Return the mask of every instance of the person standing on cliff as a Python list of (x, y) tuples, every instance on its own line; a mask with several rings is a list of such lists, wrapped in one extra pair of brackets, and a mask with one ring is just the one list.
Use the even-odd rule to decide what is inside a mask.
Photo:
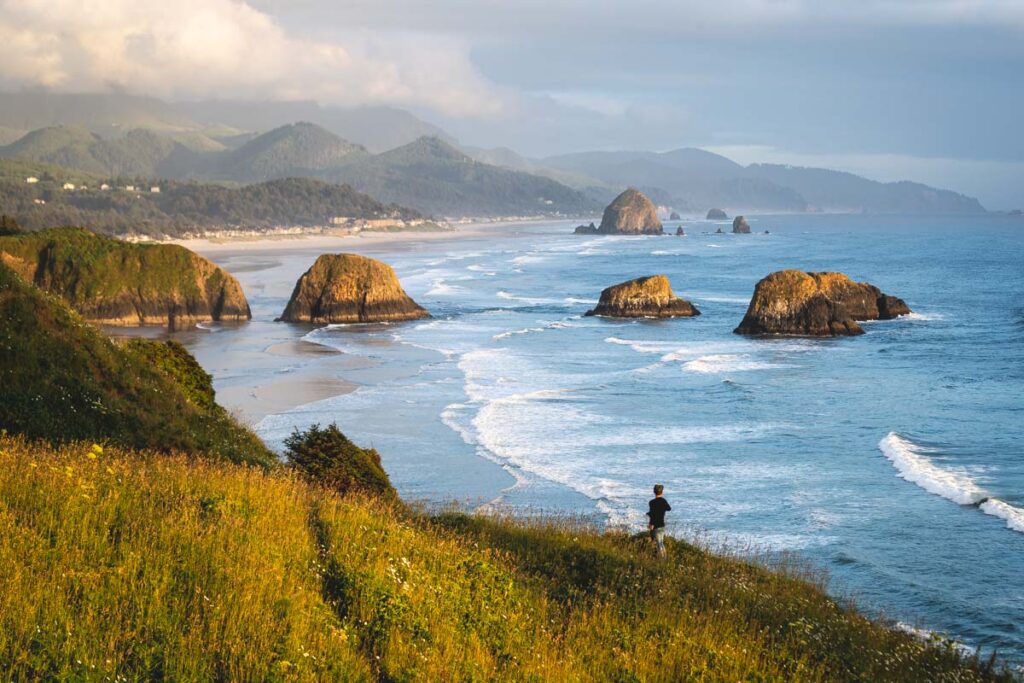
[(649, 510), (647, 514), (649, 519), (648, 526), (651, 536), (655, 543), (658, 557), (663, 559), (666, 555), (665, 538), (665, 513), (671, 510), (671, 506), (663, 496), (664, 486), (660, 484), (656, 484), (653, 489), (656, 498), (649, 501)]

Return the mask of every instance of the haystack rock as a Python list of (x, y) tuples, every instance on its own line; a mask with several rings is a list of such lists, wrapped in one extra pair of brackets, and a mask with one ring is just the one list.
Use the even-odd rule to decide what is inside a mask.
[(686, 234), (685, 229), (681, 226), (677, 228), (676, 232), (676, 236), (686, 236)]
[(751, 230), (750, 226), (744, 216), (736, 216), (733, 221), (733, 227), (732, 232), (735, 234), (750, 234)]
[(670, 220), (676, 221), (681, 220), (681, 217), (679, 213), (675, 211), (672, 211), (670, 215)]
[(599, 316), (633, 318), (646, 317), (660, 318), (697, 316), (701, 313), (689, 302), (676, 296), (672, 290), (668, 278), (663, 275), (654, 275), (624, 282), (607, 288), (602, 291), (599, 302), (596, 308), (586, 313), (587, 316)]
[(657, 214), (656, 208), (650, 199), (636, 189), (630, 188), (623, 192), (605, 209), (598, 232), (602, 234), (651, 234), (658, 235), (663, 234), (663, 226)]
[(577, 234), (598, 234), (598, 229), (592, 221), (589, 225), (580, 225), (575, 228), (574, 233)]
[(284, 312), (279, 320), (290, 322), (333, 323), (357, 323), (412, 320), (430, 317), (429, 313), (418, 305), (404, 292), (393, 269), (386, 263), (355, 254), (326, 254), (320, 256), (309, 270), (300, 277)]
[(728, 218), (727, 214), (721, 209), (717, 208), (712, 208), (707, 212), (706, 219), (709, 220), (727, 220)]
[(811, 336), (831, 336), (858, 335), (864, 332), (857, 321), (890, 319), (912, 312), (901, 299), (883, 293), (873, 285), (855, 282), (842, 273), (809, 273), (797, 270), (785, 270), (773, 273), (758, 282), (744, 319), (734, 331), (738, 334), (773, 334)]

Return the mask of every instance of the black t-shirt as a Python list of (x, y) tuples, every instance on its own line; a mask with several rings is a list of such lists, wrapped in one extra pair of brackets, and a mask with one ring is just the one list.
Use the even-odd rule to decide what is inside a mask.
[(671, 510), (669, 503), (663, 497), (657, 497), (649, 501), (649, 511), (647, 515), (655, 528), (663, 528), (665, 525), (665, 513)]

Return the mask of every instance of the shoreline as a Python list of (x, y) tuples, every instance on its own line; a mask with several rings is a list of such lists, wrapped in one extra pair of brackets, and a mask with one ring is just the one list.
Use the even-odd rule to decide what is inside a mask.
[(305, 233), (301, 234), (268, 234), (236, 235), (221, 237), (209, 237), (165, 240), (159, 243), (180, 245), (199, 254), (231, 251), (255, 251), (278, 245), (286, 245), (304, 248), (331, 248), (341, 245), (362, 246), (366, 247), (403, 246), (415, 243), (482, 238), (511, 227), (547, 224), (573, 223), (584, 219), (574, 218), (553, 219), (539, 218), (488, 221), (477, 221), (451, 225), (450, 229), (434, 231), (364, 232), (356, 234)]

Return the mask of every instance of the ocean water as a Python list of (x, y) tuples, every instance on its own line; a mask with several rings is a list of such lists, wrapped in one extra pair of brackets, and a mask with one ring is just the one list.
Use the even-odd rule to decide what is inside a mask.
[[(360, 385), (357, 391), (264, 417), (255, 427), (274, 446), (297, 427), (333, 421), (358, 442), (375, 445), (401, 494), (411, 499), (464, 501), (596, 514), (610, 523), (640, 527), (652, 483), (663, 483), (672, 506), (670, 532), (752, 550), (795, 552), (828, 572), (835, 592), (851, 596), (869, 612), (949, 635), (966, 644), (1024, 662), (1024, 269), (1024, 224), (1002, 217), (763, 216), (751, 219), (754, 235), (711, 234), (725, 222), (683, 221), (688, 237), (575, 236), (567, 223), (506, 227), (484, 237), (401, 246), (349, 247), (393, 264), (409, 294), (435, 314), (431, 320), (389, 325), (311, 327), (270, 322), (282, 310), (296, 279), (317, 255), (299, 243), (280, 243), (259, 252), (220, 251), (209, 255), (240, 277), (254, 307), (253, 323), (184, 338), (222, 387), (290, 373), (299, 361), (263, 352), (281, 340), (306, 339), (357, 359), (341, 376)], [(836, 339), (752, 339), (734, 335), (757, 279), (781, 268), (841, 271), (905, 299), (915, 313), (899, 320), (866, 324), (863, 337)], [(617, 321), (583, 316), (605, 286), (656, 272), (668, 275), (677, 294), (694, 302), (704, 315), (690, 319)]]

